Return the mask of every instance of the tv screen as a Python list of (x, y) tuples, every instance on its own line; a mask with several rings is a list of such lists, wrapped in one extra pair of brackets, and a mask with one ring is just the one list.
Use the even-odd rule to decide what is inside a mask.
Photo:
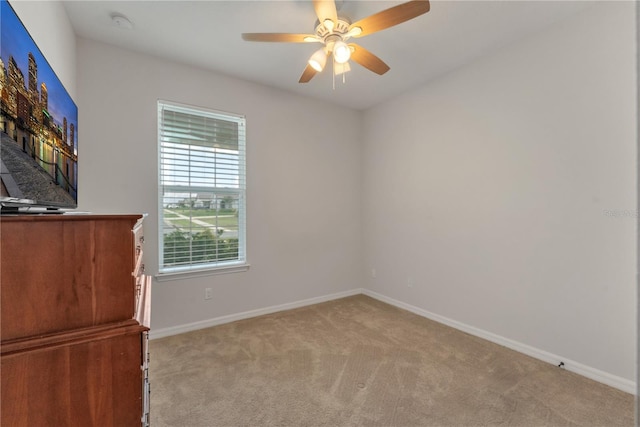
[(0, 142), (1, 180), (0, 205), (4, 207), (20, 207), (77, 208), (78, 170), (78, 110), (75, 104), (10, 4), (5, 0), (0, 0)]

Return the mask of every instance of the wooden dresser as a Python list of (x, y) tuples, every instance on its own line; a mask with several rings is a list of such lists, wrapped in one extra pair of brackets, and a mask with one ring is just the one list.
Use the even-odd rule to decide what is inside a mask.
[(1, 391), (0, 424), (4, 426), (148, 426), (149, 392), (147, 372), (148, 360), (147, 348), (150, 310), (150, 278), (144, 275), (142, 262), (143, 240), (141, 215), (19, 215), (0, 218)]

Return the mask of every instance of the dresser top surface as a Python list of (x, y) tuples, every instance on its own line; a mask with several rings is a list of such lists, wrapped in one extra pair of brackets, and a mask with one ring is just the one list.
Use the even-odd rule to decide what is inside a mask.
[(77, 214), (26, 214), (6, 215), (0, 216), (0, 225), (5, 222), (18, 222), (41, 221), (79, 221), (102, 220), (130, 220), (135, 222), (144, 217), (142, 214)]

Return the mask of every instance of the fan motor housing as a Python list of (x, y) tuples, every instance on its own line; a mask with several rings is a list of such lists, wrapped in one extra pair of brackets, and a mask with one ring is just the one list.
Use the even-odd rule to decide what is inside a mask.
[(319, 23), (316, 27), (315, 32), (316, 36), (324, 40), (328, 37), (332, 35), (337, 35), (342, 39), (344, 35), (348, 32), (351, 24), (349, 19), (341, 17), (339, 17), (334, 27), (331, 31), (325, 27), (324, 23)]

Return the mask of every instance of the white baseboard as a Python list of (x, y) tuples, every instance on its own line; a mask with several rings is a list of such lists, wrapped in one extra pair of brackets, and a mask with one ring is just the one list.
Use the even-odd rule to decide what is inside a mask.
[(367, 289), (362, 289), (362, 293), (375, 299), (406, 310), (418, 315), (452, 327), (459, 330), (484, 339), (556, 366), (563, 362), (565, 369), (604, 384), (634, 395), (637, 393), (636, 383), (635, 382), (594, 368), (552, 353), (485, 331), (408, 304)]
[(293, 309), (356, 295), (363, 293), (363, 289), (359, 288), (352, 290), (293, 302), (229, 315), (214, 318), (167, 328), (155, 329), (150, 330), (149, 338), (152, 340), (206, 328), (245, 319), (273, 313), (281, 311)]

